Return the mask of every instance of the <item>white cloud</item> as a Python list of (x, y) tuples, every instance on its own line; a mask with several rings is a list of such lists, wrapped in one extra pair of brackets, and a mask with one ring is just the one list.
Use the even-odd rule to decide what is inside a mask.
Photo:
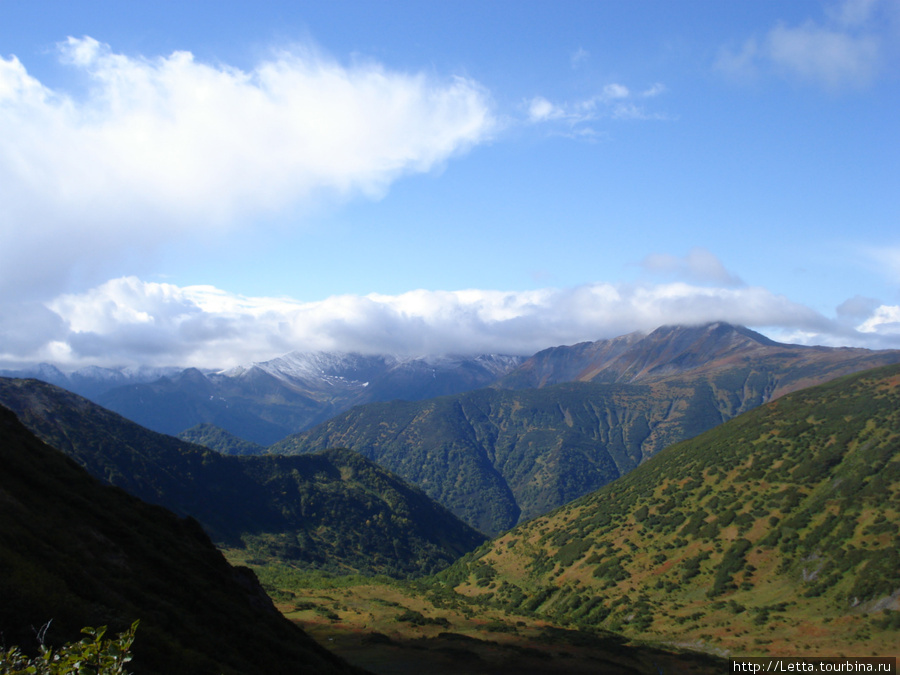
[(589, 98), (574, 102), (555, 103), (542, 96), (537, 96), (526, 102), (527, 118), (530, 123), (556, 122), (565, 125), (570, 136), (577, 137), (594, 137), (598, 133), (587, 125), (604, 117), (621, 120), (657, 120), (668, 119), (665, 115), (647, 112), (639, 103), (640, 99), (648, 99), (658, 96), (667, 89), (660, 83), (655, 83), (643, 92), (636, 93), (621, 83), (609, 83), (602, 88), (599, 93)]
[(318, 302), (301, 302), (288, 298), (243, 297), (208, 286), (181, 287), (128, 277), (111, 280), (83, 293), (62, 295), (45, 306), (21, 307), (15, 315), (0, 311), (0, 366), (49, 361), (65, 366), (102, 365), (173, 365), (223, 368), (270, 358), (294, 350), (329, 350), (403, 354), (502, 353), (530, 354), (550, 346), (611, 337), (637, 330), (649, 331), (663, 324), (692, 324), (721, 320), (756, 328), (775, 338), (831, 345), (896, 346), (900, 343), (900, 308), (879, 306), (864, 317), (857, 302), (853, 311), (859, 330), (842, 320), (830, 320), (807, 307), (760, 287), (704, 286), (685, 282), (628, 284), (593, 283), (571, 288), (549, 288), (526, 291), (467, 290), (457, 291), (413, 291), (398, 295), (334, 296)]
[(604, 86), (602, 97), (607, 100), (622, 99), (630, 97), (630, 91), (626, 86), (616, 83), (612, 83)]
[(722, 47), (719, 51), (714, 66), (716, 70), (732, 80), (745, 82), (755, 79), (758, 74), (758, 61), (762, 58), (758, 41), (754, 38), (747, 38), (738, 50), (732, 47)]
[(900, 337), (900, 306), (889, 306), (883, 305), (876, 308), (870, 317), (859, 326), (860, 331), (866, 333), (873, 333)]
[(854, 26), (863, 25), (869, 22), (875, 16), (878, 5), (883, 4), (883, 0), (847, 0), (837, 5), (826, 8), (826, 10), (833, 21), (846, 26)]
[(809, 20), (797, 26), (789, 26), (782, 22), (772, 27), (761, 40), (751, 36), (737, 49), (730, 47), (721, 49), (714, 67), (731, 77), (744, 80), (753, 79), (770, 70), (834, 91), (861, 88), (871, 83), (883, 68), (885, 55), (884, 44), (888, 39), (889, 21), (880, 19), (878, 9), (888, 4), (883, 0), (846, 0), (828, 12), (824, 22)]
[(744, 282), (737, 276), (729, 272), (718, 258), (708, 250), (701, 247), (693, 247), (685, 257), (674, 256), (670, 254), (652, 254), (646, 257), (640, 264), (646, 272), (656, 275), (661, 275), (675, 278), (692, 283), (712, 284), (730, 287), (743, 286)]
[(836, 307), (836, 314), (838, 318), (847, 322), (853, 322), (863, 320), (870, 316), (874, 315), (879, 306), (878, 301), (873, 298), (869, 298), (857, 295), (843, 302)]
[(188, 51), (152, 58), (124, 56), (90, 38), (70, 38), (60, 45), (60, 58), (89, 84), (83, 93), (53, 91), (29, 74), (17, 57), (0, 58), (0, 265), (0, 290), (43, 287), (57, 294), (67, 276), (79, 272), (89, 275), (93, 263), (129, 250), (145, 250), (167, 237), (222, 230), (251, 215), (258, 222), (286, 210), (293, 212), (324, 198), (379, 197), (401, 175), (431, 170), (490, 136), (496, 124), (488, 94), (475, 82), (462, 78), (440, 79), (424, 74), (394, 72), (369, 61), (346, 66), (308, 48), (279, 52), (249, 71), (197, 62)]
[(668, 89), (661, 83), (655, 83), (641, 93), (641, 96), (648, 98), (654, 97), (663, 93)]
[(563, 109), (553, 104), (544, 97), (538, 96), (530, 101), (528, 105), (528, 112), (529, 120), (533, 122), (540, 122), (565, 117), (566, 113)]
[(769, 33), (767, 47), (769, 57), (773, 63), (804, 80), (820, 84), (830, 89), (838, 89), (846, 86), (855, 88), (867, 85), (876, 73), (879, 59), (880, 41), (876, 36), (869, 34), (856, 35), (823, 27), (810, 22), (799, 27), (791, 28), (781, 25), (776, 27)]

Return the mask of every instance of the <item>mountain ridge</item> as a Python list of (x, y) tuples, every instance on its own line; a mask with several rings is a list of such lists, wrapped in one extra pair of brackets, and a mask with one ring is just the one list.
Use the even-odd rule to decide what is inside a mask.
[[(714, 322), (692, 326), (674, 325), (660, 327), (647, 334), (637, 332), (615, 338), (552, 348), (539, 352), (528, 359), (517, 369), (500, 379), (494, 386), (513, 389), (541, 387), (568, 381), (623, 383), (645, 383), (661, 381), (690, 371), (696, 374), (711, 373), (763, 355), (772, 358), (793, 359), (800, 368), (828, 354), (835, 355), (837, 361), (862, 361), (883, 358), (885, 363), (900, 360), (900, 350), (873, 350), (843, 347), (837, 348), (780, 343), (748, 328), (723, 322)], [(786, 387), (772, 392), (777, 396), (792, 390)]]
[(393, 356), (368, 356), (351, 353), (304, 353), (294, 352), (279, 358), (219, 372), (205, 372), (195, 369), (187, 369), (155, 381), (112, 388), (93, 398), (96, 402), (154, 430), (174, 435), (202, 423), (210, 423), (246, 440), (266, 446), (290, 434), (312, 426), (358, 404), (399, 398), (419, 400), (478, 388), (494, 382), (500, 374), (517, 366), (521, 358), (497, 355), (400, 358)]
[(316, 567), (398, 575), (431, 573), (486, 539), (417, 489), (366, 459), (350, 451), (332, 450), (304, 457), (228, 456), (142, 427), (75, 394), (41, 381), (0, 378), (0, 403), (13, 410), (26, 427), (105, 482), (116, 485), (149, 502), (165, 506), (181, 516), (194, 516), (217, 543)]
[[(175, 435), (200, 424), (212, 424), (247, 441), (267, 446), (297, 432), (310, 429), (357, 405), (398, 399), (421, 400), (488, 387), (517, 390), (570, 382), (621, 383), (629, 384), (661, 382), (690, 372), (708, 377), (725, 370), (752, 366), (761, 354), (784, 360), (785, 367), (764, 400), (822, 381), (818, 373), (829, 358), (833, 361), (832, 376), (897, 360), (899, 350), (874, 351), (854, 348), (815, 347), (777, 343), (745, 327), (717, 322), (690, 326), (663, 326), (647, 334), (637, 332), (605, 340), (549, 348), (529, 357), (489, 354), (470, 356), (407, 356), (330, 352), (290, 352), (276, 358), (221, 371), (186, 368), (173, 370), (84, 368), (68, 375), (49, 365), (41, 366), (34, 375), (85, 396), (155, 431)], [(784, 377), (789, 370), (798, 374), (793, 377)], [(3, 371), (16, 376), (30, 373)], [(163, 375), (152, 380), (152, 372)]]

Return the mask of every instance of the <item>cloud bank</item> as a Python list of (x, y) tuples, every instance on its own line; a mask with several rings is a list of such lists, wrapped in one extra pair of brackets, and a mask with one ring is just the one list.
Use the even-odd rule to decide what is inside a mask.
[(394, 72), (370, 61), (345, 66), (309, 48), (281, 51), (248, 72), (225, 65), (200, 63), (187, 51), (151, 59), (120, 55), (90, 37), (70, 38), (59, 46), (59, 56), (88, 86), (78, 93), (54, 91), (33, 77), (16, 57), (0, 58), (0, 266), (0, 294), (29, 288), (35, 295), (57, 294), (73, 274), (87, 276), (104, 259), (137, 251), (143, 254), (166, 238), (217, 232), (251, 218), (257, 222), (302, 209), (319, 200), (362, 196), (378, 199), (399, 176), (435, 169), (450, 158), (489, 138), (496, 124), (488, 94), (475, 82), (462, 78), (440, 79), (430, 75)]
[(760, 287), (703, 286), (679, 281), (660, 284), (622, 284), (598, 283), (569, 288), (509, 292), (490, 290), (434, 291), (419, 290), (397, 295), (334, 296), (318, 302), (304, 303), (287, 298), (243, 297), (209, 286), (182, 287), (125, 277), (111, 280), (82, 293), (61, 295), (45, 305), (24, 305), (0, 318), (0, 365), (8, 367), (46, 361), (73, 368), (86, 365), (169, 365), (223, 368), (267, 359), (292, 351), (334, 350), (408, 355), (478, 353), (531, 354), (546, 347), (611, 337), (638, 330), (646, 332), (664, 324), (693, 324), (721, 320), (756, 328), (776, 339), (805, 343), (879, 347), (900, 346), (900, 307), (877, 306), (867, 299), (850, 300), (833, 321), (802, 305)]

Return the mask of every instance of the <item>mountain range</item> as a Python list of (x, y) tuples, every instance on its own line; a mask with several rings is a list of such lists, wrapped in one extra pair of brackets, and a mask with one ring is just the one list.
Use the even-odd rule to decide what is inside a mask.
[[(154, 431), (176, 435), (201, 424), (214, 425), (240, 438), (264, 446), (313, 427), (359, 404), (397, 400), (417, 401), (489, 387), (519, 390), (569, 382), (647, 384), (685, 375), (712, 374), (726, 369), (739, 378), (742, 366), (750, 366), (745, 375), (753, 379), (773, 373), (778, 382), (751, 382), (749, 386), (763, 395), (756, 400), (749, 399), (743, 410), (792, 390), (820, 382), (826, 378), (896, 361), (898, 351), (875, 352), (863, 349), (839, 349), (778, 344), (744, 327), (716, 323), (699, 326), (667, 326), (648, 334), (634, 333), (616, 338), (548, 349), (529, 357), (498, 355), (408, 357), (320, 352), (293, 352), (277, 358), (221, 371), (169, 368), (102, 368), (93, 366), (66, 373), (47, 363), (27, 369), (0, 371), (0, 376), (41, 379), (80, 394)], [(753, 371), (753, 365), (760, 357), (768, 360), (764, 372)]]
[[(206, 423), (183, 435), (228, 450), (229, 454), (152, 431), (73, 393), (37, 380), (0, 378), (0, 424), (3, 468), (0, 485), (0, 632), (19, 641), (29, 640), (27, 626), (60, 617), (55, 641), (71, 639), (79, 625), (108, 623), (115, 632), (139, 618), (147, 628), (139, 672), (279, 672), (291, 658), (313, 672), (340, 672), (348, 667), (308, 645), (302, 635), (243, 612), (273, 612), (251, 572), (228, 566), (212, 545), (237, 549), (248, 565), (311, 570), (420, 577), (407, 588), (433, 598), (438, 614), (425, 616), (425, 601), (397, 614), (438, 631), (448, 620), (477, 619), (478, 608), (506, 617), (503, 630), (517, 631), (517, 616), (570, 629), (621, 632), (629, 638), (729, 654), (879, 654), (900, 628), (900, 353), (781, 345), (742, 327), (711, 323), (547, 350), (518, 363), (477, 370), (492, 386), (425, 399), (368, 402), (261, 451)], [(365, 381), (318, 373), (300, 393), (301, 368), (294, 363), (295, 395), (323, 396), (329, 387), (365, 392)], [(187, 370), (159, 382), (209, 383), (217, 377), (286, 382), (260, 367), (226, 375)], [(346, 607), (325, 594), (312, 605), (321, 617), (370, 616), (362, 606)], [(247, 664), (251, 651), (233, 643), (244, 620), (257, 623), (245, 638), (281, 665)], [(261, 386), (256, 399), (241, 390), (262, 411), (269, 389)], [(390, 589), (378, 603), (400, 608)], [(451, 379), (462, 387), (458, 361)], [(139, 502), (122, 490), (173, 512)], [(295, 593), (292, 611), (305, 606)]]
[(214, 541), (226, 547), (246, 548), (252, 555), (338, 571), (415, 575), (437, 571), (486, 539), (423, 493), (354, 452), (334, 449), (303, 457), (256, 456), (232, 457), (146, 429), (75, 394), (41, 381), (0, 378), (0, 403), (13, 411), (22, 423), (43, 440), (69, 456), (99, 479), (117, 486), (150, 503), (165, 506), (179, 515), (195, 517)]
[(466, 557), (437, 578), (467, 599), (515, 612), (535, 613), (554, 623), (587, 629), (605, 628), (635, 637), (736, 654), (892, 655), (900, 625), (900, 402), (900, 366), (894, 365), (852, 375), (782, 397), (690, 440), (671, 446), (611, 485), (509, 531)]
[(181, 372), (184, 368), (172, 367), (161, 368), (144, 366), (138, 367), (108, 368), (96, 366), (88, 366), (69, 372), (65, 372), (53, 364), (40, 363), (33, 366), (0, 370), (0, 377), (27, 379), (38, 379), (61, 387), (89, 398), (93, 398), (111, 389), (125, 385), (152, 382)]
[(628, 472), (666, 446), (701, 433), (785, 393), (855, 371), (900, 361), (900, 352), (782, 345), (745, 328), (718, 323), (694, 327), (663, 327), (646, 336), (638, 335), (542, 351), (497, 381), (494, 387), (421, 401), (392, 401), (358, 406), (315, 427), (269, 446), (272, 453), (306, 453), (330, 447), (346, 447), (357, 451), (413, 483), (478, 530), (492, 536), (605, 485)]
[[(783, 394), (851, 372), (900, 361), (900, 352), (780, 344), (744, 327), (715, 323), (698, 326), (667, 326), (652, 332), (548, 349), (527, 358), (500, 356), (404, 358), (353, 354), (293, 353), (272, 360), (217, 373), (184, 368), (153, 381), (111, 387), (93, 396), (95, 401), (149, 428), (199, 442), (229, 454), (259, 454), (267, 444), (274, 454), (303, 454), (341, 446), (353, 449), (417, 486), (475, 528), (491, 536), (589, 492), (630, 471), (666, 445), (689, 438)], [(122, 377), (148, 377), (152, 370), (112, 371), (93, 369), (70, 374), (69, 381), (119, 383)], [(58, 377), (60, 372), (49, 367), (43, 375)]]
[(196, 369), (133, 369), (83, 368), (68, 375), (48, 363), (29, 369), (1, 371), (0, 376), (39, 379), (80, 394), (154, 431), (174, 435), (201, 424), (213, 424), (245, 440), (266, 446), (294, 432), (306, 429), (358, 404), (401, 398), (415, 400), (462, 392), (489, 385), (521, 363), (522, 357), (493, 355), (402, 358), (397, 356), (315, 352), (305, 353), (294, 352), (272, 360), (215, 372)]

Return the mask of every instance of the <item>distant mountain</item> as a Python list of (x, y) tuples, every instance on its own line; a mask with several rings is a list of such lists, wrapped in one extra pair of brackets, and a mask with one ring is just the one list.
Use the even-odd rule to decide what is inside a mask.
[(435, 356), (408, 358), (385, 355), (364, 355), (352, 353), (315, 352), (311, 353), (293, 352), (281, 357), (224, 372), (227, 376), (240, 377), (256, 368), (288, 383), (312, 397), (333, 398), (337, 396), (355, 398), (356, 402), (386, 401), (399, 398), (416, 400), (457, 393), (486, 386), (517, 367), (524, 359), (520, 357), (501, 355), (453, 356)]
[(521, 366), (499, 380), (496, 386), (511, 389), (536, 388), (566, 382), (648, 384), (686, 375), (715, 377), (718, 373), (729, 372), (734, 377), (744, 376), (749, 380), (765, 375), (770, 381), (764, 391), (766, 400), (821, 382), (828, 378), (900, 361), (900, 350), (873, 351), (868, 349), (816, 347), (778, 343), (745, 327), (718, 322), (697, 326), (664, 326), (647, 335), (635, 333), (611, 339), (543, 350), (525, 361)]
[(196, 369), (186, 369), (174, 375), (149, 383), (114, 388), (94, 398), (96, 402), (150, 429), (173, 435), (202, 423), (212, 424), (248, 441), (267, 445), (281, 438), (291, 430), (298, 429), (332, 409), (332, 402), (315, 400), (289, 383), (259, 369), (251, 369), (236, 376), (202, 372)]
[(900, 366), (894, 365), (852, 375), (789, 395), (670, 448), (605, 488), (516, 528), (478, 550), (440, 575), (444, 584), (467, 596), (513, 611), (534, 612), (573, 626), (621, 631), (630, 636), (718, 650), (722, 654), (893, 655), (900, 641), (900, 393)]
[(335, 450), (303, 457), (231, 457), (145, 429), (79, 396), (37, 380), (0, 379), (0, 403), (13, 410), (30, 430), (74, 459), (95, 476), (145, 500), (197, 519), (215, 541), (230, 547), (244, 547), (260, 557), (274, 557), (319, 568), (399, 575), (430, 573), (445, 566), (486, 539), (420, 491), (355, 453)]
[(181, 368), (130, 367), (126, 368), (106, 368), (95, 366), (84, 367), (67, 374), (52, 364), (41, 363), (32, 367), (0, 370), (0, 377), (27, 379), (34, 378), (56, 385), (91, 399), (113, 388), (132, 384), (147, 383), (181, 372)]
[(78, 631), (85, 626), (109, 626), (110, 635), (124, 630), (135, 620), (140, 620), (128, 669), (139, 675), (261, 675), (309, 672), (338, 675), (362, 672), (337, 659), (277, 612), (250, 569), (230, 567), (195, 521), (179, 518), (164, 509), (144, 503), (121, 490), (102, 485), (64, 455), (43, 443), (19, 423), (14, 414), (0, 405), (0, 632), (5, 647), (18, 644), (30, 652), (37, 648), (36, 631), (47, 624), (46, 639), (51, 646), (82, 638)]
[(203, 423), (177, 434), (177, 437), (181, 440), (203, 446), (226, 455), (258, 455), (263, 454), (267, 451), (264, 446), (244, 440), (214, 425)]
[(524, 361), (520, 357), (485, 355), (473, 357), (435, 357), (402, 359), (397, 357), (334, 353), (295, 353), (275, 359), (217, 373), (205, 373), (195, 369), (188, 369), (152, 382), (112, 388), (92, 398), (98, 403), (154, 430), (173, 435), (202, 423), (210, 423), (244, 439), (263, 445), (268, 445), (290, 434), (310, 427), (358, 404), (397, 399), (416, 400), (466, 391), (490, 385)]
[[(422, 401), (379, 403), (356, 407), (308, 431), (294, 435), (270, 447), (270, 452), (303, 453), (334, 447), (352, 448), (420, 487), (474, 527), (491, 536), (592, 491), (629, 471), (669, 444), (692, 437), (765, 402), (784, 391), (821, 382), (855, 370), (900, 361), (900, 352), (779, 345), (744, 328), (714, 323), (708, 326), (659, 329), (649, 336), (630, 335), (616, 340), (544, 351), (499, 382), (496, 388)], [(501, 389), (528, 383), (539, 388)]]

